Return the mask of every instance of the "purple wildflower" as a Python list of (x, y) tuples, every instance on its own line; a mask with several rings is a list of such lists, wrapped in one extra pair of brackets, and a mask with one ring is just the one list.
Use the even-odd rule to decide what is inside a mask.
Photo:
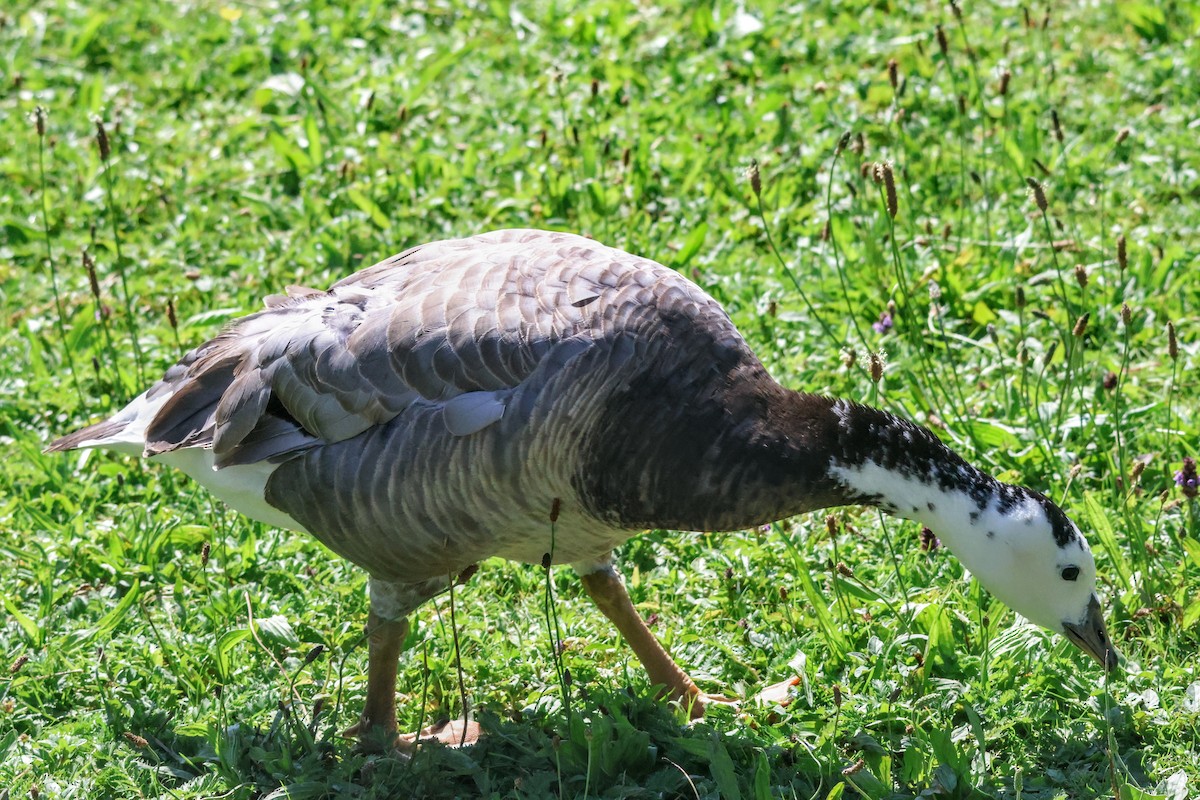
[(1176, 472), (1174, 478), (1176, 485), (1180, 487), (1184, 496), (1190, 499), (1195, 499), (1200, 492), (1200, 474), (1198, 476), (1195, 459), (1186, 456), (1183, 460), (1182, 469)]
[(882, 312), (877, 322), (873, 323), (872, 328), (878, 334), (883, 334), (893, 327), (893, 319), (891, 314), (887, 312)]

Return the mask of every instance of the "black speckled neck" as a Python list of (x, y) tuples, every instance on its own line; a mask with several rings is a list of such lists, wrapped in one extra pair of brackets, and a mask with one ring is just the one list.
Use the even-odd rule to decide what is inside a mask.
[(882, 410), (845, 401), (787, 390), (773, 381), (759, 364), (735, 364), (717, 383), (721, 390), (682, 400), (669, 375), (611, 397), (575, 481), (578, 492), (592, 513), (625, 527), (715, 531), (741, 529), (822, 508), (854, 504), (872, 505), (917, 520), (930, 510), (905, 505), (905, 497), (864, 491), (839, 477), (835, 469), (874, 465), (903, 479), (913, 479), (949, 494), (965, 493), (981, 512), (992, 505), (1003, 514), (1032, 497), (1044, 507), (1060, 547), (1076, 536), (1064, 513), (1038, 493), (998, 481), (967, 463), (927, 429)]

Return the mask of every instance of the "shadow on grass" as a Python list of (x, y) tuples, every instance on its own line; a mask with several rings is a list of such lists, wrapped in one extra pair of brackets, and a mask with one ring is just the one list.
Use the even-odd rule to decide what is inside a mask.
[(278, 798), (369, 797), (533, 797), (689, 798), (698, 797), (824, 797), (842, 776), (832, 777), (802, 744), (760, 733), (736, 722), (723, 708), (710, 723), (683, 724), (678, 711), (661, 702), (623, 692), (595, 693), (567, 714), (557, 708), (504, 718), (483, 708), (476, 715), (487, 734), (476, 744), (460, 749), (424, 743), (412, 757), (363, 753), (354, 743), (330, 733), (318, 741), (304, 727), (288, 724), (281, 713), (267, 730), (255, 730), (235, 724), (209, 737), (181, 736), (172, 741), (151, 743), (163, 762), (178, 766), (159, 770), (173, 775), (181, 784), (201, 781), (236, 796)]
[[(1102, 745), (1074, 738), (1059, 730), (1037, 732), (1024, 765), (991, 764), (986, 777), (975, 773), (974, 748), (947, 729), (926, 738), (932, 749), (917, 745), (899, 729), (873, 736), (845, 731), (835, 748), (810, 729), (817, 720), (805, 714), (783, 720), (778, 726), (736, 718), (732, 710), (716, 707), (709, 720), (685, 725), (679, 711), (662, 702), (625, 691), (594, 691), (568, 714), (550, 704), (505, 718), (483, 708), (476, 715), (487, 734), (477, 743), (459, 750), (428, 742), (410, 756), (366, 753), (330, 728), (314, 739), (311, 727), (293, 724), (282, 710), (264, 730), (237, 723), (205, 736), (182, 735), (147, 743), (157, 753), (162, 783), (188, 793), (202, 789), (233, 798), (456, 798), (473, 797), (584, 798), (835, 798), (839, 797), (1038, 798), (1100, 794), (1110, 788)], [(908, 746), (925, 753), (926, 765), (915, 785), (904, 785), (910, 769)]]

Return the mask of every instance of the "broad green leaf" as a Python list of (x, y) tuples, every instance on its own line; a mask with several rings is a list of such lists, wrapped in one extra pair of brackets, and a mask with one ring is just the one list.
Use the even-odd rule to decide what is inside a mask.
[(43, 643), (43, 637), (42, 632), (38, 624), (28, 616), (23, 613), (10, 599), (7, 595), (2, 599), (6, 609), (13, 619), (17, 621), (19, 625), (28, 637), (30, 645), (35, 648), (40, 648)]
[(686, 266), (701, 248), (704, 244), (709, 228), (708, 222), (702, 222), (691, 230), (684, 243), (672, 261), (672, 265), (678, 269)]
[(1120, 800), (1171, 800), (1170, 796), (1165, 794), (1160, 794), (1145, 790), (1128, 783), (1122, 783), (1119, 788), (1119, 794)]
[(1200, 566), (1200, 540), (1189, 537), (1183, 537), (1182, 543), (1190, 561), (1196, 566)]
[(1104, 506), (1094, 492), (1085, 492), (1084, 499), (1085, 515), (1092, 530), (1110, 557), (1113, 567), (1124, 586), (1128, 588), (1130, 580), (1126, 565), (1125, 557), (1118, 543), (1113, 529), (1104, 510)]
[(712, 777), (716, 784), (721, 797), (725, 800), (739, 800), (742, 796), (738, 785), (736, 769), (725, 745), (718, 735), (714, 734), (709, 740), (707, 753)]
[(272, 643), (285, 645), (291, 647), (299, 645), (299, 640), (288, 620), (281, 614), (255, 620), (260, 635)]
[(308, 153), (312, 163), (318, 165), (323, 162), (323, 148), (320, 130), (316, 119), (314, 115), (310, 114), (305, 117), (305, 134), (308, 144)]
[(367, 214), (373, 223), (382, 230), (386, 230), (392, 223), (377, 203), (357, 188), (348, 188), (347, 197), (362, 211)]
[(140, 582), (135, 580), (119, 603), (101, 619), (89, 638), (96, 636), (106, 639), (134, 606), (140, 595)]
[(239, 628), (225, 633), (218, 639), (215, 651), (215, 659), (218, 676), (222, 683), (226, 682), (230, 679), (232, 672), (231, 666), (230, 653), (236, 645), (250, 636), (250, 630), (243, 628)]

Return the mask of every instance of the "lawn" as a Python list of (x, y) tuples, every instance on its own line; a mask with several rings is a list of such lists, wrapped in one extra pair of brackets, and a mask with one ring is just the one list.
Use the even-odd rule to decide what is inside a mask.
[[(1200, 451), (1200, 147), (1200, 7), (1192, 3), (1046, 4), (597, 2), (213, 2), (14, 0), (0, 11), (0, 433), (10, 451), (0, 464), (0, 797), (668, 797), (1190, 798), (1200, 794), (1200, 506), (1175, 477)], [(399, 671), (403, 730), (469, 709), (491, 734), (472, 749), (421, 748), (412, 760), (365, 754), (338, 733), (355, 720), (365, 692), (365, 575), (306, 538), (245, 520), (169, 470), (102, 453), (42, 454), (49, 440), (119, 408), (182, 354), (289, 284), (321, 287), (415, 243), (507, 226), (577, 231), (677, 268), (720, 300), (774, 375), (786, 385), (868, 401), (923, 422), (980, 468), (1046, 492), (1073, 516), (1096, 552), (1110, 628), (1126, 659), (1110, 679), (1061, 637), (1030, 626), (985, 593), (945, 548), (922, 547), (919, 526), (853, 507), (729, 535), (649, 532), (621, 548), (618, 561), (639, 611), (705, 690), (742, 698), (796, 676), (790, 703), (717, 708), (698, 724), (656, 700), (638, 665), (568, 570), (489, 561), (470, 582), (421, 609)]]

